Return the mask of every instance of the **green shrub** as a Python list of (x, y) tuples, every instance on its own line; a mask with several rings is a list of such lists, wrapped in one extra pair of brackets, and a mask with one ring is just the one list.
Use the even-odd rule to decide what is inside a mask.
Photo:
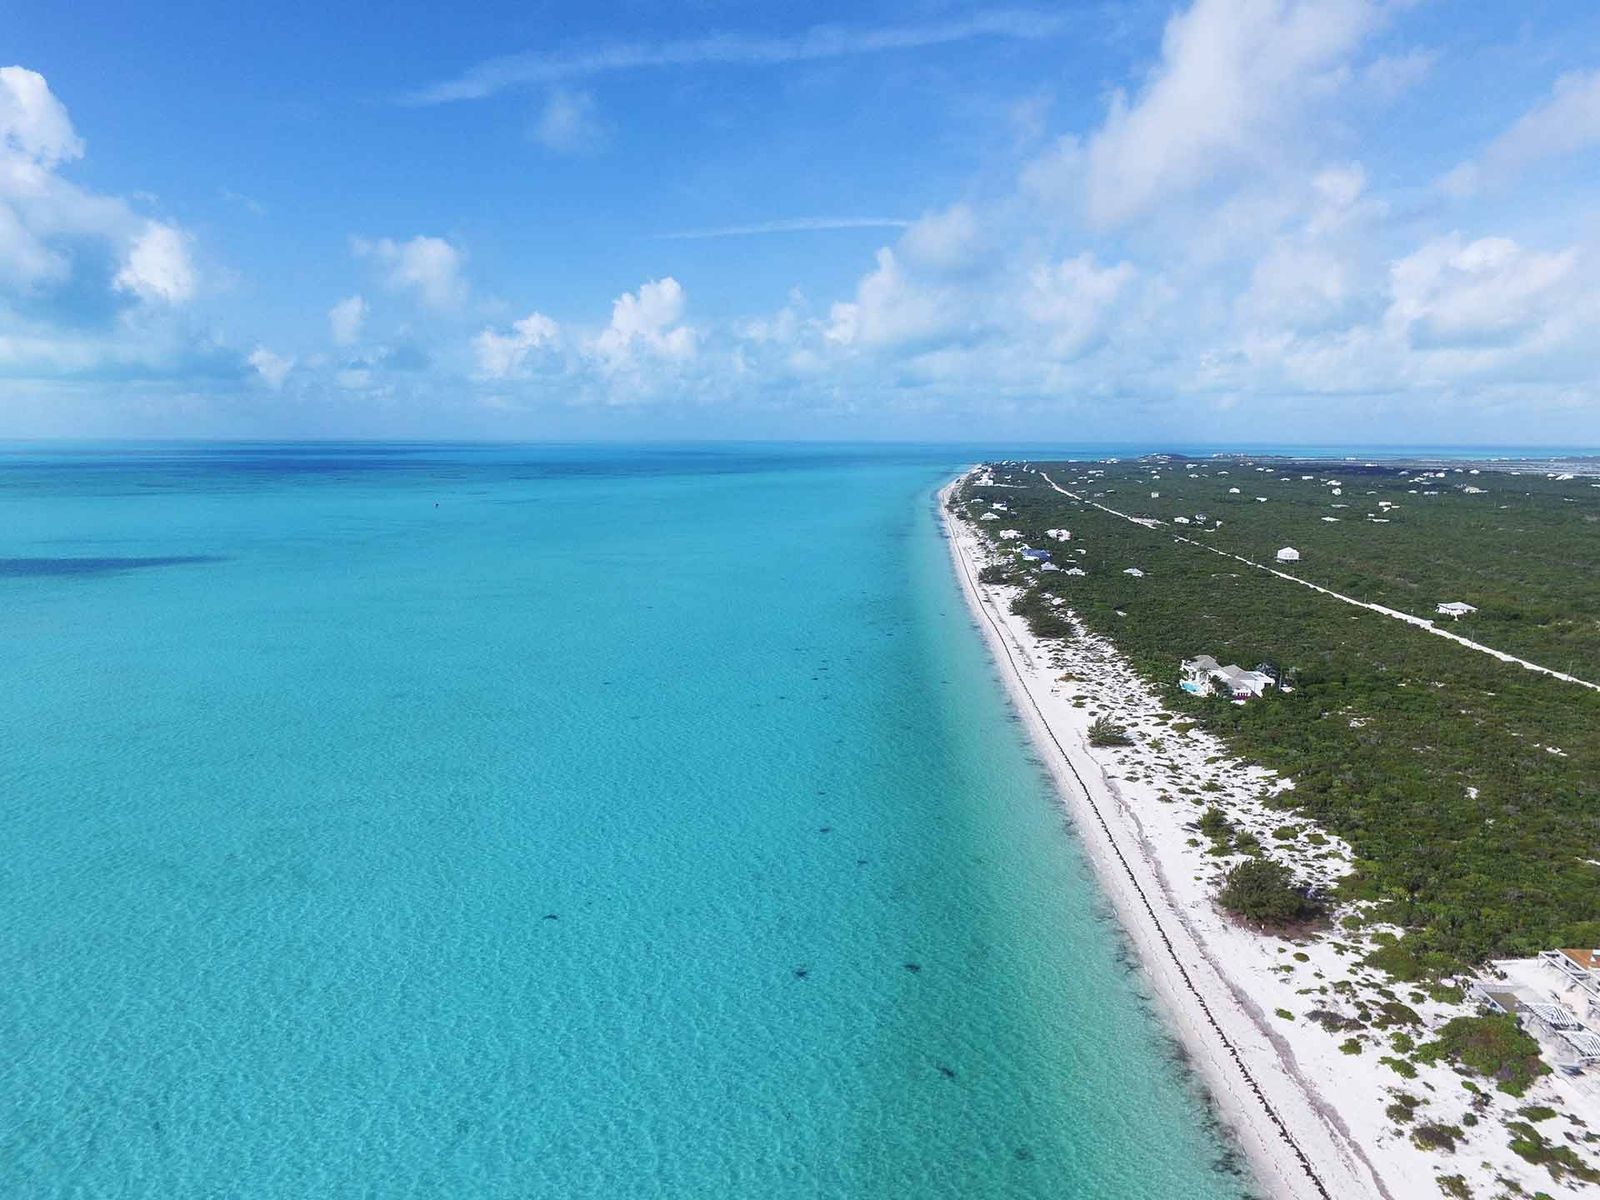
[(1133, 744), (1133, 739), (1125, 727), (1116, 723), (1105, 717), (1100, 717), (1091, 723), (1088, 732), (1089, 743), (1095, 747), (1124, 746)]
[(1463, 1065), (1477, 1074), (1494, 1079), (1499, 1090), (1519, 1097), (1537, 1077), (1550, 1071), (1541, 1058), (1538, 1043), (1518, 1027), (1514, 1018), (1495, 1014), (1486, 1016), (1463, 1016), (1452, 1019), (1440, 1029), (1438, 1038), (1419, 1047), (1415, 1055), (1419, 1061), (1432, 1062), (1445, 1058)]
[(1258, 925), (1280, 927), (1307, 920), (1317, 915), (1320, 909), (1301, 886), (1296, 885), (1288, 868), (1271, 858), (1252, 858), (1234, 867), (1226, 876), (1217, 900), (1224, 909)]
[(1550, 1144), (1531, 1124), (1524, 1122), (1506, 1122), (1506, 1129), (1514, 1135), (1509, 1148), (1528, 1162), (1545, 1166), (1554, 1179), (1559, 1180), (1569, 1174), (1585, 1182), (1592, 1183), (1600, 1182), (1600, 1172), (1582, 1160), (1570, 1146)]

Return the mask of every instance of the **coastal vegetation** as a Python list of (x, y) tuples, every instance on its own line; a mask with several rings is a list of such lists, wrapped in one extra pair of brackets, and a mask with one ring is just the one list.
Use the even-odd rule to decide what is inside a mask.
[[(1427, 980), (1494, 956), (1530, 954), (1553, 945), (1600, 945), (1600, 692), (1532, 672), (1275, 576), (1225, 554), (1275, 566), (1276, 549), (1294, 546), (1300, 557), (1282, 569), (1347, 595), (1438, 620), (1442, 627), (1584, 679), (1600, 678), (1600, 491), (1588, 480), (1467, 468), (1429, 469), (1228, 458), (1187, 461), (1163, 457), (1118, 463), (1063, 463), (993, 468), (994, 486), (967, 484), (953, 500), (1002, 555), (984, 576), (1019, 587), (1014, 607), (1041, 636), (1071, 640), (1076, 626), (1109, 639), (1178, 716), (1173, 732), (1196, 726), (1217, 735), (1237, 754), (1295, 781), (1267, 802), (1346, 840), (1357, 856), (1335, 899), (1362, 902), (1347, 921), (1394, 923), (1405, 936), (1384, 938), (1372, 961), (1399, 978)], [(1178, 689), (1178, 663), (1199, 654), (1269, 672), (1288, 685), (1244, 704)], [(1263, 914), (1287, 910), (1289, 895), (1265, 887), (1272, 863), (1259, 857), (1229, 896)], [(1002, 542), (980, 516), (998, 501), (1021, 538)], [(1023, 545), (1052, 549), (1054, 571), (1015, 554)], [(1456, 621), (1433, 610), (1449, 600), (1475, 609)], [(1232, 836), (1215, 823), (1202, 831), (1218, 845)], [(1310, 825), (1299, 844), (1318, 845)], [(1081, 497), (1058, 493), (1044, 476)]]
[(1550, 1071), (1541, 1059), (1538, 1043), (1520, 1028), (1513, 1018), (1500, 1014), (1455, 1017), (1442, 1026), (1436, 1039), (1417, 1048), (1415, 1058), (1428, 1064), (1444, 1057), (1481, 1076), (1492, 1079), (1499, 1090), (1513, 1096), (1521, 1096), (1537, 1077)]
[(1311, 919), (1320, 913), (1320, 907), (1294, 879), (1287, 867), (1269, 858), (1253, 856), (1229, 870), (1217, 899), (1224, 909), (1255, 925), (1279, 929)]
[(1099, 717), (1089, 725), (1088, 736), (1091, 745), (1098, 747), (1122, 746), (1131, 745), (1133, 740), (1125, 727), (1105, 717)]

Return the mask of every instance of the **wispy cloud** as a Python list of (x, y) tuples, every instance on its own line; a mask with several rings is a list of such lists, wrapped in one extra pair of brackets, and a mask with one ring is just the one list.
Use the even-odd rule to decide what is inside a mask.
[(908, 227), (911, 222), (905, 219), (882, 217), (804, 217), (702, 229), (669, 232), (658, 236), (665, 239), (680, 240), (695, 240), (799, 232)]
[(714, 34), (699, 38), (606, 44), (552, 51), (536, 51), (487, 59), (453, 79), (437, 82), (399, 97), (404, 104), (429, 105), (484, 98), (507, 89), (646, 68), (704, 65), (774, 65), (937, 46), (983, 38), (1037, 40), (1060, 35), (1072, 21), (1068, 16), (1025, 10), (1003, 10), (935, 23), (861, 28), (817, 26), (790, 37), (754, 37), (738, 34)]

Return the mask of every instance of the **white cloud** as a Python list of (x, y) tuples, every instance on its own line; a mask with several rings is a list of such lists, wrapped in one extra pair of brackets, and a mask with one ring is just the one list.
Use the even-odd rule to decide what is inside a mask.
[(1173, 17), (1165, 29), (1160, 64), (1134, 99), (1116, 92), (1104, 124), (1081, 148), (1088, 216), (1098, 226), (1118, 225), (1169, 199), (1236, 170), (1280, 163), (1290, 149), (1292, 125), (1310, 101), (1338, 85), (1346, 58), (1379, 21), (1380, 9), (1370, 0), (1199, 0), (1186, 12)]
[(962, 317), (947, 289), (911, 277), (893, 248), (883, 247), (876, 253), (877, 268), (860, 280), (853, 300), (832, 304), (826, 331), (827, 340), (840, 346), (876, 349), (919, 344), (955, 333)]
[(1545, 334), (1578, 306), (1593, 312), (1592, 296), (1586, 304), (1574, 295), (1579, 257), (1575, 247), (1552, 253), (1528, 250), (1509, 238), (1483, 238), (1469, 243), (1455, 233), (1429, 242), (1393, 265), (1391, 272), (1392, 301), (1386, 317), (1387, 324), (1419, 348), (1508, 347)]
[(87, 190), (60, 173), (86, 151), (65, 107), (39, 73), (16, 66), (0, 68), (0, 373), (27, 379), (92, 373), (112, 379), (125, 372), (144, 378), (170, 370), (212, 375), (242, 370), (242, 360), (186, 328), (181, 312), (201, 290), (190, 235), (176, 224), (142, 214), (126, 199)]
[(605, 139), (605, 128), (599, 117), (592, 93), (557, 87), (549, 95), (530, 131), (534, 140), (551, 151), (563, 154), (575, 154), (595, 150)]
[(568, 52), (518, 54), (491, 59), (476, 66), (458, 78), (426, 87), (405, 98), (408, 103), (429, 104), (484, 98), (504, 89), (639, 69), (714, 64), (766, 66), (872, 54), (950, 44), (981, 38), (1035, 40), (1060, 35), (1072, 25), (1070, 18), (1046, 13), (1000, 10), (931, 24), (858, 28), (820, 25), (793, 37), (751, 37), (727, 34), (671, 41), (620, 43)]
[(275, 391), (281, 388), (287, 376), (295, 364), (294, 358), (277, 355), (263, 346), (257, 346), (248, 357), (247, 361), (255, 370), (269, 388)]
[(1457, 194), (1469, 194), (1486, 183), (1505, 183), (1540, 161), (1566, 156), (1600, 145), (1600, 70), (1568, 74), (1557, 80), (1549, 97), (1526, 113), (1488, 145), (1478, 160), (1462, 162), (1442, 180), (1445, 189)]
[(82, 156), (84, 147), (65, 109), (40, 74), (20, 67), (0, 68), (0, 284), (31, 296), (75, 281), (94, 290), (78, 273), (111, 259), (117, 270), (99, 286), (157, 304), (182, 304), (193, 297), (198, 282), (185, 233), (174, 225), (140, 216), (122, 199), (90, 193), (63, 179), (55, 168)]
[(982, 249), (982, 235), (975, 211), (969, 203), (959, 203), (941, 211), (926, 214), (908, 227), (900, 242), (900, 249), (909, 261), (940, 270), (955, 271), (970, 267)]
[(130, 247), (114, 282), (119, 289), (135, 294), (142, 300), (180, 305), (194, 296), (196, 286), (195, 272), (189, 257), (185, 235), (173, 226), (150, 220)]
[(1092, 253), (1085, 253), (1052, 265), (1040, 265), (1032, 272), (1029, 289), (1023, 300), (1023, 307), (1028, 316), (1046, 330), (1054, 356), (1062, 357), (1077, 356), (1103, 334), (1111, 321), (1111, 310), (1138, 272), (1126, 261), (1101, 268)]
[(369, 307), (361, 295), (357, 294), (338, 301), (328, 312), (331, 336), (336, 345), (347, 346), (358, 343)]
[(644, 283), (636, 293), (624, 293), (614, 302), (610, 324), (590, 344), (590, 352), (609, 366), (620, 367), (632, 364), (641, 355), (680, 361), (693, 357), (696, 347), (695, 330), (681, 323), (686, 305), (686, 295), (678, 281), (670, 276)]
[(420, 235), (403, 242), (387, 238), (372, 240), (357, 237), (352, 242), (353, 251), (359, 257), (371, 259), (382, 268), (386, 284), (396, 290), (413, 292), (425, 305), (436, 310), (456, 309), (465, 301), (468, 289), (462, 274), (463, 254), (455, 245), (443, 238)]
[(82, 157), (85, 146), (74, 130), (66, 109), (52, 93), (44, 77), (38, 73), (19, 66), (0, 67), (0, 143), (9, 153), (49, 170), (64, 162)]
[(472, 341), (478, 374), (486, 379), (503, 379), (515, 377), (523, 373), (531, 356), (559, 345), (560, 331), (556, 322), (538, 311), (512, 324), (509, 334), (489, 329), (482, 330)]

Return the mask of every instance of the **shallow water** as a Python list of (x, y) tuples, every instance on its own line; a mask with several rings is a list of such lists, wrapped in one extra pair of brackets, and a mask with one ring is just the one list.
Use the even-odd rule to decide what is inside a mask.
[(39, 1196), (992, 1197), (1238, 1197), (1247, 1185), (1215, 1165), (1225, 1153), (1120, 956), (1120, 943), (960, 602), (932, 511), (932, 492), (961, 462), (952, 452), (743, 449), (616, 450), (329, 445), (14, 450), (0, 458), (0, 903), (0, 1194)]

